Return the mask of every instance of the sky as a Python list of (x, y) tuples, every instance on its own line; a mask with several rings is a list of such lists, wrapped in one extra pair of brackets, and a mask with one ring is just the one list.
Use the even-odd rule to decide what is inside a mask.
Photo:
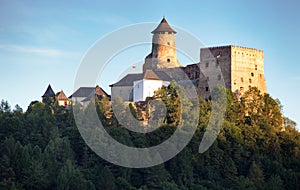
[[(190, 1), (168, 0), (143, 1), (139, 0), (123, 1), (32, 1), (0, 0), (0, 66), (1, 70), (0, 79), (0, 99), (6, 100), (13, 106), (19, 104), (25, 111), (32, 100), (40, 100), (49, 83), (53, 88), (55, 92), (62, 90), (69, 96), (74, 90), (74, 81), (77, 71), (84, 56), (95, 43), (111, 33), (123, 27), (139, 23), (153, 22), (158, 24), (164, 15), (171, 26), (182, 28), (198, 38), (206, 46), (234, 45), (250, 47), (263, 50), (265, 57), (265, 75), (268, 93), (274, 98), (278, 98), (282, 102), (284, 115), (300, 124), (300, 112), (298, 108), (300, 104), (300, 65), (299, 61), (300, 27), (300, 1), (296, 0), (283, 1), (275, 0), (254, 0), (250, 1), (230, 0), (209, 1), (205, 0)], [(127, 52), (134, 59), (114, 59), (126, 67), (112, 66), (107, 78), (102, 77), (100, 85), (110, 93), (108, 85), (116, 81), (123, 69), (137, 61), (141, 62), (151, 49), (150, 43)], [(151, 39), (151, 31), (149, 31), (149, 39)]]

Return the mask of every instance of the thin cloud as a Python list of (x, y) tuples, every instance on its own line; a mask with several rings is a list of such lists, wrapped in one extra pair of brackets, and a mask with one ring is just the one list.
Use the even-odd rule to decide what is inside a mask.
[(65, 53), (62, 51), (57, 49), (45, 48), (35, 47), (31, 46), (13, 45), (1, 45), (0, 43), (0, 49), (3, 49), (9, 51), (24, 53), (31, 53), (43, 55), (48, 56), (61, 56)]

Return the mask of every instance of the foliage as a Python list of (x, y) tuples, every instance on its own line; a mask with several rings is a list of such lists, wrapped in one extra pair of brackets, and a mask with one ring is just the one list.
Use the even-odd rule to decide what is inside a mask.
[[(73, 110), (66, 110), (50, 102), (32, 102), (25, 113), (18, 105), (12, 110), (7, 101), (2, 101), (0, 107), (0, 189), (125, 189), (176, 189), (297, 189), (300, 185), (300, 134), (295, 128), (296, 123), (288, 118), (284, 118), (281, 112), (282, 107), (279, 101), (274, 99), (268, 94), (262, 94), (254, 88), (247, 92), (239, 99), (229, 91), (226, 91), (226, 111), (220, 132), (215, 142), (206, 152), (199, 154), (198, 149), (207, 125), (212, 114), (213, 101), (219, 102), (218, 96), (212, 97), (212, 101), (205, 101), (199, 98), (199, 110), (200, 114), (198, 127), (191, 142), (175, 157), (163, 164), (149, 168), (135, 169), (120, 167), (109, 163), (99, 157), (90, 149), (85, 144), (76, 126), (73, 116)], [(197, 113), (189, 100), (179, 98), (182, 89), (174, 84), (157, 91), (153, 99), (164, 103), (167, 112), (161, 127), (151, 133), (145, 134), (132, 132), (120, 126), (117, 118), (112, 111), (111, 103), (106, 99), (95, 101), (98, 115), (108, 133), (121, 143), (136, 147), (147, 147), (157, 145), (174, 133), (175, 125), (180, 122), (182, 115), (188, 119), (189, 115)], [(125, 117), (128, 113), (134, 116), (130, 119), (136, 120), (138, 116), (136, 107), (117, 100), (115, 106), (119, 108), (123, 114), (117, 117)], [(160, 107), (162, 111), (152, 117), (159, 117), (164, 108)], [(220, 89), (216, 89), (216, 95), (221, 93)], [(88, 112), (91, 107), (87, 107), (85, 111)]]

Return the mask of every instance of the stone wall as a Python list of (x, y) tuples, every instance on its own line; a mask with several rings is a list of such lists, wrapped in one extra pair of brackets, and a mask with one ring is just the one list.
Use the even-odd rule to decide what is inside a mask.
[(240, 92), (242, 95), (246, 91), (251, 87), (257, 87), (261, 92), (266, 93), (266, 84), (264, 74), (264, 53), (263, 51), (251, 48), (240, 47), (236, 46), (232, 46), (232, 52), (231, 57), (232, 61), (231, 68), (232, 73), (231, 80), (231, 86), (232, 86), (231, 90), (234, 92)]
[(251, 87), (257, 87), (262, 93), (266, 92), (266, 84), (264, 76), (264, 55), (263, 51), (251, 48), (242, 47), (236, 46), (219, 46), (221, 47), (202, 48), (200, 51), (200, 73), (198, 89), (199, 93), (203, 98), (208, 99), (210, 92), (215, 86), (219, 84), (224, 86), (237, 94), (241, 95)]
[(176, 43), (174, 33), (162, 32), (160, 33), (156, 33), (153, 35), (152, 42), (152, 50), (150, 54), (145, 58), (145, 63), (143, 67), (143, 71), (145, 71), (148, 69), (153, 69), (151, 70), (166, 68), (170, 68), (179, 67), (181, 66), (177, 59), (176, 52)]

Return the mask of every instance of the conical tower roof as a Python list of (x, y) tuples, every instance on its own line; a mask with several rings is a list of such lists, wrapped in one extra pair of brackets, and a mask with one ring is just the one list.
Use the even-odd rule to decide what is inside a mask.
[(55, 94), (50, 84), (49, 84), (43, 96), (42, 95), (43, 99), (45, 97), (55, 97)]
[(156, 29), (151, 32), (151, 33), (155, 34), (153, 33), (165, 32), (169, 32), (176, 33), (176, 31), (172, 29), (165, 18), (163, 18), (159, 25), (158, 25)]

